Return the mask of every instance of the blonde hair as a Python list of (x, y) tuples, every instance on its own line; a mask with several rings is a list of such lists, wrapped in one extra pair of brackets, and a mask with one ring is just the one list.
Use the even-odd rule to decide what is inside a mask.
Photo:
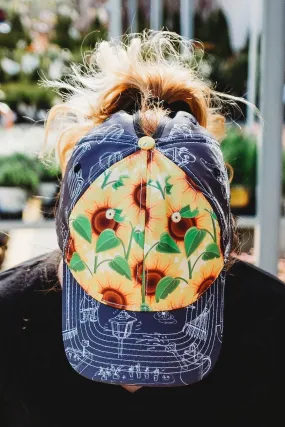
[(108, 117), (117, 111), (132, 108), (140, 111), (140, 117), (142, 128), (147, 135), (151, 135), (156, 129), (162, 117), (169, 114), (169, 110), (163, 106), (163, 102), (170, 103), (177, 101), (183, 101), (188, 104), (193, 115), (201, 125), (209, 130), (217, 140), (221, 139), (225, 132), (225, 120), (222, 114), (222, 107), (225, 100), (231, 103), (241, 99), (217, 92), (209, 84), (199, 77), (199, 63), (197, 59), (197, 49), (201, 57), (201, 46), (174, 33), (163, 31), (145, 31), (140, 34), (133, 34), (117, 39), (99, 42), (95, 47), (94, 51), (85, 57), (82, 65), (71, 65), (71, 74), (63, 81), (52, 81), (44, 80), (42, 84), (60, 92), (64, 91), (64, 103), (55, 106), (50, 110), (46, 124), (46, 144), (54, 130), (56, 131), (55, 148), (63, 172), (74, 147), (78, 140), (94, 127), (105, 121)]

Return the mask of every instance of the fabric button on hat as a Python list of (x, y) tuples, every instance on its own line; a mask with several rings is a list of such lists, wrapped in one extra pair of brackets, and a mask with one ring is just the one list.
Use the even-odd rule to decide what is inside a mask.
[(138, 140), (138, 146), (143, 150), (150, 150), (154, 148), (155, 146), (155, 141), (152, 137), (146, 136), (142, 137)]

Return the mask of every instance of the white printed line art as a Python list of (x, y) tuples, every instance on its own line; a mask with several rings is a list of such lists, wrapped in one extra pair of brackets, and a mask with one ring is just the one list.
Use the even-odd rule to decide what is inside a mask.
[(196, 161), (196, 157), (192, 154), (188, 148), (184, 147), (174, 147), (165, 149), (160, 148), (160, 152), (165, 155), (174, 162), (180, 167), (189, 163), (194, 162)]
[(207, 302), (205, 307), (203, 311), (198, 317), (191, 321), (186, 323), (184, 326), (183, 331), (184, 331), (192, 337), (194, 337), (205, 341), (207, 337), (210, 311), (212, 305), (214, 300), (214, 296), (211, 296), (209, 300)]
[(109, 320), (112, 326), (112, 335), (117, 338), (119, 343), (118, 348), (118, 355), (119, 359), (122, 355), (123, 351), (123, 341), (131, 335), (132, 329), (134, 323), (137, 319), (129, 315), (126, 311), (123, 311), (113, 318)]
[(153, 317), (154, 317), (155, 321), (156, 319), (159, 323), (168, 324), (176, 324), (177, 322), (177, 321), (173, 315), (168, 312), (163, 311), (161, 312), (156, 312)]

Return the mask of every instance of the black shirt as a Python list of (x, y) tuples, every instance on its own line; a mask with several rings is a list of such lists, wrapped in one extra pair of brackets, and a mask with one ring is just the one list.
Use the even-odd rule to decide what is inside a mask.
[(237, 261), (228, 272), (225, 291), (224, 339), (220, 356), (212, 372), (201, 381), (190, 386), (162, 388), (143, 388), (132, 394), (119, 386), (93, 382), (77, 374), (66, 360), (61, 333), (61, 293), (56, 271), (61, 257), (58, 251), (31, 260), (0, 274), (0, 427), (32, 427), (95, 426), (102, 422), (108, 424), (146, 424), (151, 425), (155, 422), (166, 425), (174, 422), (199, 426), (284, 426), (285, 342), (285, 286), (278, 279), (247, 263)]

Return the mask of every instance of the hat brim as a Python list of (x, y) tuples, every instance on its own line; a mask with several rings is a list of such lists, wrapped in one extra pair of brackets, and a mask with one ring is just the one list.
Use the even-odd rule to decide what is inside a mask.
[(95, 300), (86, 293), (76, 281), (64, 260), (63, 279), (63, 339), (66, 354), (69, 362), (77, 372), (89, 379), (108, 383), (147, 386), (172, 386), (187, 385), (197, 382), (212, 370), (217, 360), (221, 349), (223, 322), (224, 271), (205, 293), (193, 304), (185, 308), (173, 310), (166, 312), (142, 312), (124, 311), (124, 316), (120, 316), (123, 311), (106, 305)]

